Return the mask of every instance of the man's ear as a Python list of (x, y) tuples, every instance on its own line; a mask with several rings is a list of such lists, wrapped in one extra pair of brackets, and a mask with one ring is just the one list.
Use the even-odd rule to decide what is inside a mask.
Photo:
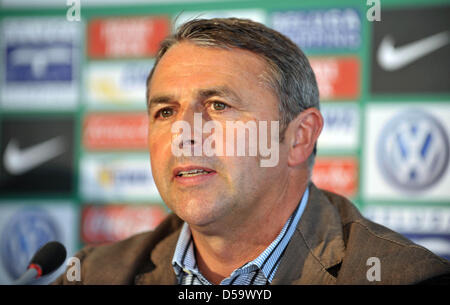
[(308, 108), (297, 115), (297, 117), (290, 122), (288, 128), (289, 135), (286, 139), (290, 145), (288, 157), (288, 166), (296, 166), (306, 161), (313, 151), (317, 140), (323, 127), (323, 118), (320, 112), (317, 108)]

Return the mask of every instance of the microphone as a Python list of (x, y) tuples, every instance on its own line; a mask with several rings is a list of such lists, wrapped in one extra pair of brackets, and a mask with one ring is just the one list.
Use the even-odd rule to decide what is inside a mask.
[(26, 272), (17, 280), (12, 285), (26, 285), (35, 280), (54, 271), (62, 265), (66, 258), (66, 249), (61, 243), (54, 241), (47, 243), (38, 250), (34, 255), (31, 260), (29, 264)]

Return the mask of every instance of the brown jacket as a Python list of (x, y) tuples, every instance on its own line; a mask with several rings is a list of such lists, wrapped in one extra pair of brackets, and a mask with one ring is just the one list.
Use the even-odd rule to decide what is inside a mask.
[[(348, 200), (338, 195), (320, 190), (311, 183), (308, 203), (282, 259), (272, 284), (412, 284), (421, 282), (450, 272), (450, 263), (424, 248), (413, 243), (399, 234), (364, 218)], [(178, 217), (172, 214), (152, 232), (145, 232), (113, 244), (84, 248), (77, 255), (81, 262), (81, 282), (68, 282), (65, 272), (53, 284), (178, 284), (171, 263), (182, 222)], [(380, 260), (380, 281), (368, 281), (367, 274), (373, 265), (366, 262), (373, 256)]]

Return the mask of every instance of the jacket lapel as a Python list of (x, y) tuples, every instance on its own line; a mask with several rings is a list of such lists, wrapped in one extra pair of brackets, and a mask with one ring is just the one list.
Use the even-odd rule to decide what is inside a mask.
[(151, 254), (150, 259), (154, 266), (154, 269), (149, 272), (138, 274), (135, 278), (135, 285), (173, 285), (178, 284), (177, 280), (172, 264), (172, 260), (178, 238), (181, 231), (181, 225), (180, 228), (176, 230), (172, 233), (166, 238), (161, 241), (154, 249)]
[(342, 230), (342, 225), (338, 211), (325, 195), (311, 183), (310, 186), (310, 193), (307, 205), (294, 234), (286, 249), (272, 284), (335, 284), (337, 279), (326, 270), (341, 263), (343, 258), (345, 249)]

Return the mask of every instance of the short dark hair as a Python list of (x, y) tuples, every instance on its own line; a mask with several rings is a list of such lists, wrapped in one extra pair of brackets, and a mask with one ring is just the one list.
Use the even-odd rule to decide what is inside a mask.
[[(315, 76), (307, 58), (298, 46), (282, 34), (259, 23), (247, 19), (229, 18), (216, 18), (214, 19), (197, 19), (189, 21), (180, 26), (175, 33), (167, 38), (162, 42), (153, 67), (147, 79), (147, 101), (149, 96), (149, 85), (155, 69), (163, 55), (175, 44), (185, 41), (191, 42), (199, 46), (224, 48), (226, 49), (237, 48), (250, 51), (258, 55), (267, 62), (267, 85), (274, 90), (279, 100), (279, 110), (281, 122), (280, 130), (281, 140), (287, 126), (299, 113), (308, 108), (313, 107), (320, 109), (318, 88)], [(309, 167), (313, 166), (316, 147), (308, 161)]]

